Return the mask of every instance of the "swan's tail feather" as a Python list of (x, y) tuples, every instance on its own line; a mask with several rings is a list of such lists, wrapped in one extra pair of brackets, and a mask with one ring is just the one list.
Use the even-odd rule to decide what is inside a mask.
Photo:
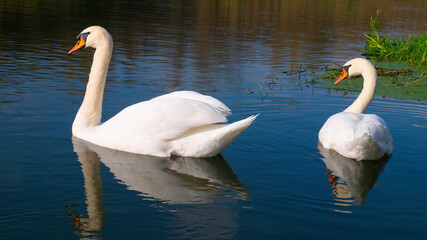
[(229, 124), (215, 124), (202, 127), (194, 130), (189, 134), (187, 134), (178, 139), (174, 139), (173, 143), (174, 145), (171, 155), (189, 156), (198, 157), (209, 157), (218, 155), (219, 153), (229, 145), (249, 127), (257, 117), (258, 115), (253, 115), (245, 119)]

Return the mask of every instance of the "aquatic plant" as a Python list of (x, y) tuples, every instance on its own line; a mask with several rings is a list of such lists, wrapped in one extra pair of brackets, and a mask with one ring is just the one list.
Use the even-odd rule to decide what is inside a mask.
[[(376, 67), (378, 74), (378, 83), (376, 95), (389, 98), (427, 102), (427, 86), (426, 82), (427, 76), (426, 70), (427, 66), (427, 31), (423, 34), (415, 36), (410, 34), (406, 39), (393, 39), (388, 35), (381, 38), (379, 34), (378, 30), (382, 29), (379, 17), (382, 10), (377, 10), (375, 18), (371, 18), (370, 23), (370, 29), (368, 34), (364, 34), (367, 38), (362, 55), (370, 59)], [(357, 93), (361, 91), (363, 82), (360, 78), (352, 78), (341, 84), (336, 86), (334, 83), (341, 73), (342, 66), (335, 64), (335, 66), (329, 66), (319, 69), (313, 68), (306, 65), (300, 65), (298, 69), (281, 72), (288, 76), (284, 78), (293, 77), (287, 81), (295, 82), (297, 86), (301, 86), (305, 85), (308, 87), (314, 85), (338, 92), (345, 95), (353, 92)], [(267, 76), (264, 81), (259, 82), (248, 75), (258, 86), (258, 91), (263, 99), (268, 96), (273, 87), (283, 85), (278, 83), (278, 78), (274, 75), (272, 80), (268, 80), (272, 75)], [(241, 83), (250, 95), (255, 92)]]
[[(416, 35), (409, 34), (406, 39), (393, 39), (388, 35), (381, 38), (378, 31), (382, 29), (379, 19), (382, 10), (377, 10), (375, 18), (371, 18), (369, 33), (365, 35), (367, 39), (362, 54), (371, 60), (376, 66), (378, 74), (378, 84), (376, 92), (377, 96), (399, 99), (411, 100), (427, 102), (427, 85), (425, 82), (427, 75), (425, 70), (427, 67), (427, 30), (424, 34)], [(362, 88), (363, 81), (358, 78), (353, 78), (337, 86), (334, 83), (340, 74), (342, 66), (327, 67), (316, 71), (314, 74), (307, 71), (302, 79), (299, 75), (297, 85), (305, 84), (306, 85), (320, 85), (328, 89), (339, 91), (343, 94), (347, 94), (353, 92), (359, 92)]]
[[(376, 96), (380, 96), (390, 98), (427, 102), (427, 95), (424, 93), (427, 92), (427, 85), (425, 82), (427, 75), (422, 69), (402, 64), (387, 62), (375, 62), (378, 75), (378, 84), (376, 92)], [(314, 78), (320, 81), (312, 81), (305, 80), (304, 85), (309, 82), (318, 83), (326, 88), (340, 91), (344, 94), (347, 94), (351, 92), (359, 92), (362, 88), (363, 82), (360, 77), (349, 79), (344, 83), (337, 85), (334, 84), (335, 80), (339, 77), (341, 71), (341, 67), (327, 67), (317, 72), (314, 76)]]
[[(257, 91), (258, 91), (261, 96), (261, 100), (262, 100), (269, 95), (269, 91), (267, 91), (267, 88), (268, 88), (268, 90), (273, 90), (278, 83), (278, 79), (275, 74), (270, 74), (264, 78), (261, 83), (248, 74), (246, 75), (259, 87)], [(247, 91), (248, 93), (249, 94), (247, 95), (255, 93), (240, 81), (239, 82)], [(267, 87), (265, 89), (264, 85)]]
[[(375, 95), (386, 98), (390, 98), (423, 102), (427, 102), (427, 86), (426, 82), (427, 76), (424, 69), (411, 66), (406, 64), (387, 62), (373, 62), (377, 70), (378, 78), (376, 93)], [(296, 86), (304, 86), (308, 87), (313, 86), (329, 89), (331, 93), (336, 92), (343, 95), (350, 94), (358, 94), (361, 90), (363, 86), (363, 80), (359, 77), (351, 78), (338, 85), (334, 85), (340, 74), (343, 66), (335, 65), (318, 68), (309, 66), (301, 65), (298, 70), (293, 70), (285, 71), (286, 78), (294, 79)]]
[(427, 31), (423, 34), (415, 35), (409, 34), (406, 39), (391, 38), (389, 34), (381, 38), (378, 31), (382, 28), (379, 19), (378, 19), (382, 10), (377, 10), (375, 18), (371, 17), (370, 24), (370, 29), (368, 34), (364, 34), (367, 38), (364, 49), (363, 55), (370, 58), (380, 61), (390, 61), (400, 63), (405, 63), (413, 66), (427, 68)]

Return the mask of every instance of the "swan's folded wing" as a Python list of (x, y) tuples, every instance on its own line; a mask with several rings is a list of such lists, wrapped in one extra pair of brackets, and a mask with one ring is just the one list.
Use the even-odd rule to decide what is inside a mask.
[(118, 136), (120, 132), (121, 137), (138, 137), (148, 138), (152, 137), (159, 140), (162, 139), (166, 140), (175, 138), (194, 128), (216, 123), (227, 122), (227, 112), (222, 108), (214, 106), (202, 101), (182, 98), (172, 96), (155, 98), (149, 101), (143, 102), (127, 107), (112, 118), (100, 126), (100, 130), (108, 132)]
[(227, 116), (231, 114), (231, 110), (224, 104), (220, 101), (210, 96), (201, 94), (193, 91), (176, 91), (171, 93), (163, 95), (162, 95), (151, 100), (153, 100), (171, 98), (178, 98), (191, 100), (195, 100), (206, 103), (207, 104), (221, 111)]
[(339, 148), (344, 146), (355, 138), (354, 134), (354, 130), (360, 120), (360, 116), (357, 114), (344, 112), (340, 112), (329, 117), (321, 129), (319, 133), (319, 139), (323, 146), (328, 149), (334, 149)]
[(362, 136), (362, 135), (366, 134), (373, 140), (378, 143), (382, 143), (387, 144), (392, 139), (389, 128), (386, 122), (380, 117), (374, 114), (364, 114), (362, 120), (361, 120), (356, 133), (354, 134), (358, 137)]

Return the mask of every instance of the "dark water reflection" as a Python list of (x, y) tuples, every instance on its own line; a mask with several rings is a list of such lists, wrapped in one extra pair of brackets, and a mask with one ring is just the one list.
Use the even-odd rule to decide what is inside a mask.
[[(76, 234), (82, 238), (105, 239), (131, 238), (166, 239), (324, 239), (328, 238), (361, 239), (421, 239), (425, 236), (427, 171), (426, 146), (427, 107), (425, 103), (375, 98), (367, 112), (379, 115), (387, 121), (394, 138), (394, 152), (391, 160), (365, 163), (341, 158), (317, 148), (318, 131), (329, 116), (344, 109), (354, 100), (356, 96), (312, 86), (297, 85), (298, 75), (287, 75), (284, 71), (299, 68), (301, 64), (321, 66), (344, 62), (360, 55), (359, 49), (364, 46), (364, 33), (368, 32), (370, 19), (378, 9), (384, 9), (380, 18), (385, 33), (401, 37), (426, 31), (427, 1), (368, 0), (356, 1), (313, 0), (295, 1), (254, 0), (208, 1), (85, 1), (23, 0), (19, 1), (0, 1), (0, 191), (0, 239), (76, 239)], [(211, 159), (161, 159), (124, 153), (98, 147), (71, 139), (71, 124), (82, 100), (92, 58), (93, 51), (87, 49), (69, 57), (67, 53), (75, 43), (75, 36), (89, 25), (102, 25), (110, 31), (115, 41), (103, 106), (103, 120), (108, 119), (126, 106), (171, 91), (187, 89), (211, 95), (221, 100), (233, 110), (230, 122), (261, 112), (256, 122), (218, 157)], [(266, 96), (252, 79), (259, 81), (277, 80)], [(250, 95), (244, 86), (255, 92)], [(330, 176), (324, 174), (330, 168)]]
[(347, 206), (351, 206), (351, 204), (359, 205), (363, 205), (366, 201), (369, 190), (376, 184), (379, 176), (383, 170), (387, 162), (391, 156), (386, 155), (382, 159), (374, 161), (355, 161), (357, 160), (347, 158), (332, 150), (324, 148), (319, 141), (318, 146), (320, 153), (323, 157), (322, 159), (325, 164), (328, 171), (330, 185), (333, 190), (332, 196), (334, 196), (336, 200), (335, 205)]
[(79, 161), (81, 162), (85, 179), (89, 179), (100, 178), (95, 175), (100, 175), (99, 171), (94, 172), (92, 167), (85, 168), (86, 162), (95, 162), (94, 158), (98, 158), (98, 166), (100, 161), (108, 167), (110, 171), (119, 182), (127, 186), (127, 189), (137, 191), (139, 195), (147, 199), (152, 199), (161, 201), (167, 204), (187, 204), (191, 203), (198, 204), (212, 202), (212, 198), (224, 195), (222, 189), (232, 190), (236, 192), (236, 197), (245, 200), (249, 200), (249, 195), (245, 193), (246, 187), (238, 181), (237, 177), (233, 172), (225, 160), (221, 155), (209, 158), (195, 158), (183, 157), (163, 158), (145, 155), (140, 155), (123, 152), (101, 147), (92, 144), (73, 137), (73, 142), (74, 150), (79, 157)]
[[(73, 227), (80, 230), (75, 231), (78, 236), (85, 237), (91, 236), (96, 237), (103, 227), (106, 219), (106, 214), (103, 208), (103, 197), (100, 167), (101, 162), (107, 166), (116, 180), (145, 199), (169, 205), (181, 204), (205, 204), (220, 200), (225, 197), (249, 201), (249, 195), (245, 192), (246, 188), (237, 178), (225, 160), (221, 155), (210, 158), (194, 158), (184, 157), (164, 158), (127, 153), (101, 147), (95, 145), (73, 137), (73, 146), (81, 164), (83, 173), (87, 208), (87, 214), (78, 214), (73, 210), (69, 211), (69, 217), (73, 219)], [(224, 223), (236, 225), (230, 213), (228, 208), (216, 208), (215, 214), (209, 212), (205, 215), (195, 212), (192, 216), (190, 211), (185, 211), (186, 216), (181, 216), (183, 212), (170, 209), (166, 206), (159, 204), (158, 207), (163, 208), (167, 211), (175, 212), (180, 221), (189, 221), (184, 224), (190, 226), (196, 223), (206, 229), (201, 232), (219, 231), (226, 235), (227, 229), (224, 233)]]

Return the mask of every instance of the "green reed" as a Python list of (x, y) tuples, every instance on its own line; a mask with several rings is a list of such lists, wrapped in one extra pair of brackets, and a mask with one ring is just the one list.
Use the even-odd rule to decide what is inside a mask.
[(381, 61), (390, 61), (399, 63), (403, 63), (418, 67), (427, 68), (427, 30), (424, 34), (416, 35), (409, 34), (406, 39), (402, 39), (392, 38), (388, 35), (380, 38), (378, 31), (382, 28), (378, 18), (382, 10), (377, 10), (375, 19), (371, 17), (369, 34), (364, 34), (367, 38), (364, 49), (364, 53), (362, 54), (369, 58)]

